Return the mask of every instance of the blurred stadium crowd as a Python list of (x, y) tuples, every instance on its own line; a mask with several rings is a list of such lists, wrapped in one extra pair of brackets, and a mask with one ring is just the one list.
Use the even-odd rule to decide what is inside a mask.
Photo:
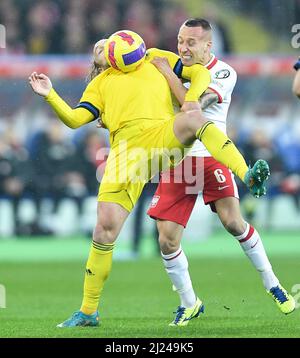
[[(238, 44), (231, 44), (229, 32), (232, 32), (232, 15), (237, 15), (253, 22), (271, 35), (268, 40), (270, 44), (269, 51), (275, 51), (279, 50), (278, 39), (282, 39), (289, 41), (288, 37), (292, 26), (300, 17), (300, 0), (287, 1), (277, 0), (256, 0), (249, 2), (241, 0), (210, 1), (206, 0), (183, 2), (172, 0), (74, 0), (70, 1), (60, 0), (0, 0), (0, 24), (5, 24), (7, 36), (7, 51), (11, 53), (41, 54), (58, 53), (73, 54), (90, 52), (91, 46), (98, 40), (122, 28), (133, 29), (143, 37), (148, 47), (159, 47), (176, 51), (176, 35), (179, 25), (194, 12), (193, 16), (197, 15), (209, 19), (214, 29), (214, 39), (216, 46), (223, 53), (237, 50)], [(224, 18), (224, 13), (232, 14)], [(272, 34), (277, 33), (276, 40)]]
[[(148, 47), (158, 47), (176, 50), (176, 34), (179, 27), (188, 16), (186, 8), (178, 2), (166, 0), (133, 1), (129, 0), (74, 0), (70, 1), (56, 0), (44, 0), (38, 2), (34, 0), (1, 0), (0, 7), (0, 23), (5, 24), (6, 28), (8, 46), (6, 50), (11, 53), (43, 54), (52, 53), (78, 54), (90, 52), (93, 44), (97, 41), (122, 28), (133, 29), (143, 37)], [(225, 39), (225, 52), (228, 48), (225, 27), (217, 35)]]
[[(50, 197), (53, 203), (52, 212), (56, 211), (62, 199), (67, 198), (73, 199), (81, 214), (84, 198), (97, 195), (98, 185), (97, 177), (102, 177), (98, 169), (104, 161), (95, 158), (99, 148), (108, 147), (108, 136), (106, 131), (97, 129), (95, 122), (75, 131), (70, 130), (58, 122), (48, 108), (40, 99), (33, 97), (24, 79), (0, 78), (1, 87), (0, 98), (1, 102), (0, 123), (0, 200), (9, 199), (13, 206), (16, 235), (48, 233), (40, 226), (38, 216), (29, 230), (19, 221), (18, 208), (22, 198), (30, 198), (39, 214), (42, 200)], [(4, 52), (11, 54), (89, 54), (94, 42), (121, 28), (131, 28), (143, 36), (148, 47), (159, 47), (176, 51), (178, 27), (190, 15), (181, 2), (155, 0), (141, 1), (112, 0), (108, 1), (88, 0), (44, 0), (39, 2), (32, 0), (0, 0), (0, 23), (5, 24), (7, 35), (7, 47)], [(272, 173), (268, 194), (269, 200), (280, 194), (289, 194), (300, 212), (300, 136), (299, 101), (291, 95), (291, 76), (240, 76), (234, 92), (228, 120), (229, 124), (229, 134), (235, 141), (250, 163), (254, 163), (256, 159), (263, 158), (269, 161)], [(226, 27), (207, 9), (207, 13), (214, 24), (215, 53), (226, 60), (226, 56), (233, 53), (234, 48)], [(75, 106), (85, 85), (83, 79), (56, 79), (55, 85), (66, 100)], [(264, 7), (264, 13), (277, 11), (273, 1), (253, 2), (234, 1), (228, 0), (225, 4), (242, 13), (248, 12), (254, 16), (257, 6)], [(300, 14), (300, 1), (293, 1), (292, 17)], [(245, 194), (241, 185), (241, 197)], [(253, 214), (249, 209), (249, 217)]]

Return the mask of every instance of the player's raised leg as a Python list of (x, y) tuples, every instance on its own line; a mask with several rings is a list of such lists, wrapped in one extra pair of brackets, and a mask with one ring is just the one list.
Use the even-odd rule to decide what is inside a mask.
[(197, 138), (203, 143), (214, 158), (219, 162), (223, 164), (233, 171), (246, 185), (250, 191), (254, 196), (259, 197), (266, 194), (265, 182), (268, 178), (270, 174), (269, 167), (266, 161), (262, 160), (257, 161), (252, 168), (249, 169), (243, 157), (234, 144), (222, 131), (218, 129), (214, 123), (205, 119), (200, 110), (194, 110), (178, 114), (174, 122), (174, 132), (179, 141), (183, 144), (189, 145)]
[(94, 230), (92, 243), (86, 267), (84, 285), (84, 294), (82, 304), (80, 310), (75, 312), (69, 319), (58, 325), (58, 327), (93, 326), (97, 326), (99, 323), (98, 307), (101, 293), (105, 282), (111, 270), (114, 243), (124, 223), (129, 214), (129, 212), (119, 204), (111, 202), (98, 202), (97, 215), (97, 223)]

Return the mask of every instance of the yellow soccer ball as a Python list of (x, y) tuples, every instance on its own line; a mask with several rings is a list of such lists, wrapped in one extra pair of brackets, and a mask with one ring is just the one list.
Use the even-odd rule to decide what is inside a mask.
[(121, 30), (111, 35), (106, 42), (104, 49), (105, 57), (109, 65), (114, 68), (123, 72), (130, 72), (136, 70), (136, 68), (144, 62), (146, 54), (146, 47), (144, 42), (142, 38), (136, 33), (132, 31), (126, 30)]

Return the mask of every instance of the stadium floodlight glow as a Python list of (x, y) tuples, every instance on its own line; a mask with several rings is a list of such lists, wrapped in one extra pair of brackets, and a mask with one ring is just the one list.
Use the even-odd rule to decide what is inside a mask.
[(292, 27), (291, 32), (296, 34), (292, 37), (291, 42), (292, 47), (296, 49), (300, 47), (300, 24), (294, 24)]
[(0, 284), (0, 308), (6, 308), (6, 291), (5, 286)]
[(0, 48), (6, 48), (6, 30), (4, 25), (0, 24)]

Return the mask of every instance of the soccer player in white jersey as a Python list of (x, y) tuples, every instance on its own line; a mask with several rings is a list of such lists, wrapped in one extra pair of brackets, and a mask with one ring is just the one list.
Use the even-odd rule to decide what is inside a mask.
[[(265, 288), (275, 301), (280, 310), (286, 314), (292, 312), (295, 307), (295, 301), (280, 284), (272, 269), (258, 232), (243, 219), (240, 211), (238, 191), (232, 172), (227, 168), (216, 161), (198, 140), (190, 151), (190, 156), (183, 161), (180, 166), (162, 175), (162, 177), (147, 214), (156, 219), (159, 232), (159, 240), (164, 266), (180, 298), (180, 303), (174, 321), (169, 325), (178, 326), (184, 326), (188, 324), (190, 319), (197, 317), (205, 310), (203, 304), (194, 291), (188, 269), (188, 262), (180, 244), (183, 232), (194, 206), (198, 192), (191, 193), (187, 191), (191, 184), (191, 177), (185, 175), (192, 167), (192, 176), (203, 176), (203, 198), (205, 204), (209, 204), (212, 210), (217, 213), (224, 227), (239, 243), (243, 250), (259, 273)], [(181, 106), (186, 90), (179, 79), (182, 65), (189, 66), (198, 63), (205, 65), (211, 74), (211, 82), (206, 92), (201, 96), (200, 101), (205, 117), (214, 122), (222, 131), (226, 132), (226, 122), (227, 114), (231, 100), (231, 95), (236, 83), (237, 75), (234, 69), (224, 62), (216, 58), (210, 51), (212, 43), (212, 30), (209, 22), (203, 19), (189, 19), (181, 26), (178, 36), (178, 52), (181, 60), (173, 72), (165, 59), (154, 59), (153, 63), (167, 79), (171, 89)]]

